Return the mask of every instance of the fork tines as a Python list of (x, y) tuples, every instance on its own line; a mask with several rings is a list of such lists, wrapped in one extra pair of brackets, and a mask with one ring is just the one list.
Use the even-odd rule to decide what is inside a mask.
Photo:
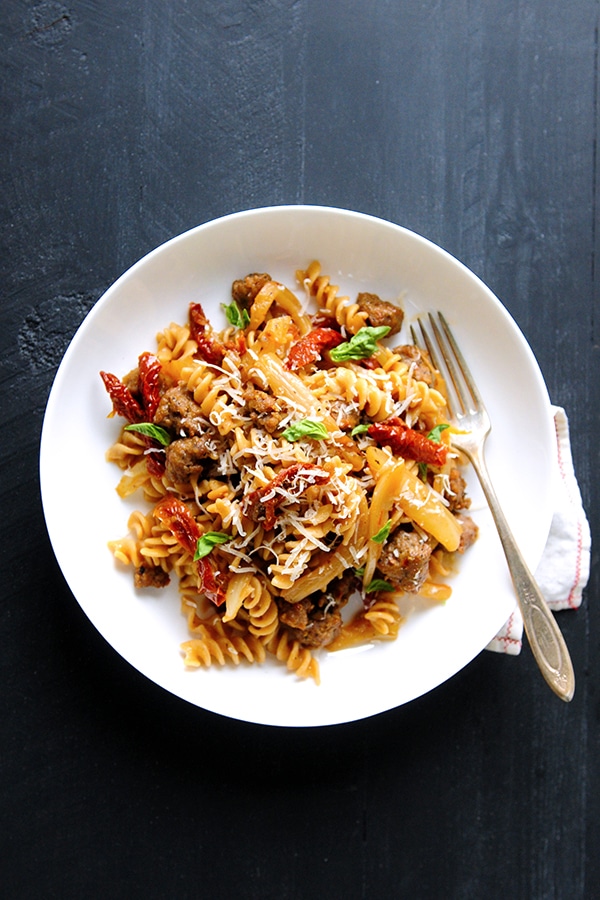
[(452, 385), (453, 391), (448, 390), (448, 411), (451, 417), (467, 414), (474, 411), (483, 404), (473, 378), (444, 314), (439, 311), (435, 313), (428, 313), (429, 327), (424, 323), (423, 317), (417, 318), (420, 334), (418, 334), (414, 326), (410, 326), (412, 339), (416, 345), (426, 349), (434, 366), (442, 375), (448, 389)]

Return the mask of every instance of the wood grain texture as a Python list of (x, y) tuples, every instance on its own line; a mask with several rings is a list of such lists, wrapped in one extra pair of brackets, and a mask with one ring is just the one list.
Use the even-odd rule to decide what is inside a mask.
[(5, 893), (12, 897), (200, 897), (293, 900), (315, 897), (499, 900), (589, 900), (600, 885), (598, 680), (600, 675), (598, 563), (594, 547), (592, 576), (582, 609), (558, 617), (576, 665), (577, 691), (572, 705), (561, 705), (542, 683), (527, 647), (517, 659), (484, 653), (437, 691), (370, 721), (316, 730), (254, 728), (189, 707), (148, 683), (115, 654), (86, 621), (55, 563), (43, 523), (37, 472), (39, 436), (46, 399), (60, 358), (85, 314), (113, 280), (151, 248), (194, 225), (240, 209), (280, 203), (316, 203), (357, 209), (405, 225), (442, 245), (482, 277), (515, 317), (540, 362), (552, 400), (568, 410), (579, 483), (595, 532), (599, 513), (599, 312), (598, 3), (593, 0), (486, 0), (415, 0), (172, 0), (5, 1), (0, 22), (0, 286), (0, 367), (4, 437), (0, 446), (2, 521), (0, 745), (0, 860)]

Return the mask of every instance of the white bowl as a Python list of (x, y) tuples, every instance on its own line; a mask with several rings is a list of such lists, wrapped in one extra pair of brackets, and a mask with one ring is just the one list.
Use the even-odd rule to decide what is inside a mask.
[(551, 522), (555, 451), (550, 403), (539, 367), (521, 332), (499, 300), (475, 275), (439, 247), (402, 227), (358, 213), (325, 207), (283, 206), (242, 212), (204, 224), (158, 247), (121, 276), (96, 304), (77, 332), (56, 375), (44, 419), (40, 461), (43, 507), (54, 551), (69, 586), (90, 620), (117, 652), (151, 680), (194, 705), (240, 720), (284, 726), (312, 726), (354, 721), (403, 704), (440, 685), (480, 653), (508, 619), (516, 603), (498, 538), (477, 484), (469, 480), (474, 516), (481, 530), (478, 542), (463, 559), (452, 584), (453, 596), (443, 606), (418, 601), (395, 642), (371, 644), (335, 654), (320, 653), (321, 685), (298, 679), (279, 663), (187, 671), (178, 647), (188, 636), (175, 585), (163, 591), (133, 591), (131, 572), (124, 572), (114, 563), (106, 542), (126, 534), (128, 514), (140, 501), (123, 502), (114, 491), (120, 472), (105, 461), (105, 452), (119, 432), (119, 421), (105, 418), (109, 405), (98, 373), (102, 369), (121, 375), (133, 368), (141, 351), (154, 349), (155, 334), (172, 321), (185, 322), (190, 301), (200, 301), (216, 326), (224, 325), (220, 304), (229, 300), (232, 280), (262, 270), (296, 290), (294, 272), (316, 258), (345, 295), (369, 290), (390, 301), (401, 297), (408, 319), (417, 311), (440, 308), (450, 321), (487, 404), (494, 428), (488, 443), (488, 465), (507, 516), (531, 569), (541, 557)]

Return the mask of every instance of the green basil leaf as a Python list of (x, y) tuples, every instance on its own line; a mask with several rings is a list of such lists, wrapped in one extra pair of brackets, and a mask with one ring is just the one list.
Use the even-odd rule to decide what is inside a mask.
[(330, 357), (335, 362), (341, 362), (349, 360), (370, 358), (377, 348), (377, 341), (387, 335), (390, 330), (390, 326), (380, 326), (376, 327), (366, 326), (362, 328), (347, 342), (342, 343), (330, 350)]
[(391, 528), (391, 521), (389, 518), (386, 523), (382, 526), (376, 534), (371, 537), (372, 541), (379, 544), (383, 544), (389, 535)]
[(425, 482), (427, 479), (427, 464), (422, 462), (418, 465), (419, 478), (420, 476), (421, 480)]
[(142, 423), (132, 424), (125, 426), (124, 430), (140, 433), (155, 440), (163, 446), (168, 446), (171, 442), (171, 438), (168, 432), (161, 427), (148, 422), (149, 423)]
[(363, 576), (365, 571), (365, 567), (363, 566), (359, 568), (355, 568), (354, 571), (355, 575), (359, 578)]
[(208, 532), (199, 537), (197, 543), (196, 550), (194, 554), (194, 562), (206, 556), (212, 551), (213, 547), (225, 543), (231, 539), (231, 536), (227, 534), (219, 532)]
[(382, 579), (373, 579), (370, 583), (365, 589), (365, 593), (370, 593), (376, 591), (395, 591), (394, 587), (388, 582)]
[(289, 426), (283, 433), (283, 437), (287, 440), (291, 442), (305, 438), (320, 439), (324, 439), (328, 437), (329, 433), (326, 427), (322, 422), (309, 418), (305, 418)]
[(234, 299), (229, 305), (221, 304), (229, 323), (234, 326), (241, 329), (246, 328), (250, 321), (250, 317), (246, 309), (240, 308)]
[(352, 429), (351, 434), (353, 437), (357, 435), (365, 433), (368, 431), (369, 425), (367, 424), (359, 424)]
[(436, 426), (428, 433), (427, 438), (432, 441), (436, 443), (441, 443), (441, 433), (448, 428), (449, 428), (449, 424), (440, 424)]

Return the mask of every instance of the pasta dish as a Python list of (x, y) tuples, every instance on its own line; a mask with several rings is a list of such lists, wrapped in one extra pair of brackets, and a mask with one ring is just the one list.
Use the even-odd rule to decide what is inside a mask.
[(452, 595), (447, 578), (455, 554), (464, 552), (477, 537), (477, 527), (465, 513), (470, 504), (458, 457), (451, 447), (444, 382), (425, 352), (410, 343), (393, 344), (403, 325), (402, 307), (368, 292), (359, 293), (354, 302), (343, 296), (315, 261), (296, 274), (300, 296), (263, 272), (236, 280), (223, 304), (228, 326), (217, 332), (198, 303), (190, 303), (186, 324), (172, 323), (157, 335), (156, 348), (141, 353), (133, 370), (123, 377), (101, 371), (114, 414), (125, 420), (119, 437), (106, 456), (123, 471), (117, 489), (122, 499), (137, 493), (145, 502), (128, 519), (129, 534), (108, 544), (118, 563), (131, 567), (136, 588), (160, 588), (176, 580), (190, 636), (182, 645), (185, 666), (264, 661), (270, 655), (300, 676), (319, 680), (318, 650), (337, 651), (360, 642), (395, 639), (402, 622), (398, 599), (408, 592), (442, 602)]

